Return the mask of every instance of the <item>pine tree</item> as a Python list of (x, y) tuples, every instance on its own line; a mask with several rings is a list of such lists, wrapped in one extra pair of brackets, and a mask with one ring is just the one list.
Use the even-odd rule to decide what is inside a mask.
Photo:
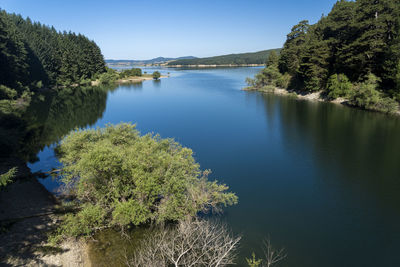
[(303, 20), (293, 27), (291, 31), (292, 32), (287, 35), (287, 39), (281, 52), (279, 62), (279, 68), (282, 73), (288, 72), (292, 75), (296, 74), (300, 66), (300, 62), (301, 56), (304, 51), (304, 44), (306, 40), (306, 35), (309, 29), (309, 24), (307, 20)]

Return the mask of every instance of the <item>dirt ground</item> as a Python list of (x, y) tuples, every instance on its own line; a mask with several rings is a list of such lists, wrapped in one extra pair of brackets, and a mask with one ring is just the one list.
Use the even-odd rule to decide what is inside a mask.
[(32, 177), (28, 169), (22, 166), (17, 176), (16, 181), (0, 191), (0, 266), (90, 266), (87, 260), (86, 247), (83, 243), (73, 240), (64, 241), (59, 247), (52, 247), (47, 244), (47, 235), (55, 226), (59, 220), (59, 215), (55, 214), (57, 202), (57, 199), (40, 184), (36, 178)]

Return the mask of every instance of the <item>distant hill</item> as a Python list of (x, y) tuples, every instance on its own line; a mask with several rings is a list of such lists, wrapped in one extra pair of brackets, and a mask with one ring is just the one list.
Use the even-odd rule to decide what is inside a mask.
[(123, 66), (142, 65), (161, 64), (166, 63), (173, 60), (181, 60), (192, 59), (196, 59), (196, 57), (190, 56), (184, 56), (186, 57), (171, 58), (159, 57), (147, 60), (117, 60), (109, 59), (105, 60), (106, 63), (111, 66), (121, 65)]
[(273, 49), (256, 52), (250, 53), (231, 54), (227, 55), (217, 56), (204, 58), (184, 59), (179, 59), (168, 62), (167, 66), (172, 66), (181, 65), (185, 66), (192, 65), (237, 65), (260, 64), (264, 64), (269, 56), (271, 51), (276, 51), (279, 55), (280, 49)]

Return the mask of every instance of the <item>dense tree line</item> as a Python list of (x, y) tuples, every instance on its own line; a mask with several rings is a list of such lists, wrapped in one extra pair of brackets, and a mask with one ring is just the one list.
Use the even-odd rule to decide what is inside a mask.
[(331, 11), (327, 16), (323, 16), (316, 24), (310, 25), (306, 19), (294, 26), (289, 34), (279, 57), (269, 62), (268, 66), (257, 78), (255, 83), (259, 85), (270, 85), (293, 89), (308, 91), (314, 91), (326, 89), (330, 98), (343, 97), (349, 98), (351, 104), (366, 108), (386, 111), (397, 106), (394, 100), (400, 101), (400, 0), (360, 0), (354, 1), (340, 0), (333, 7)]
[(19, 15), (6, 13), (4, 10), (0, 10), (0, 99), (14, 99), (22, 96), (24, 92), (29, 92), (42, 87), (51, 87), (63, 85), (79, 84), (93, 78), (100, 73), (105, 72), (105, 64), (100, 49), (95, 42), (80, 34), (76, 34), (71, 32), (58, 32), (52, 27), (47, 26), (37, 22), (32, 22), (29, 18), (25, 19)]
[(232, 65), (251, 64), (264, 64), (272, 50), (279, 53), (280, 49), (272, 49), (270, 50), (266, 50), (253, 53), (248, 53), (234, 54), (219, 56), (203, 58), (184, 59), (172, 61), (168, 65), (224, 65), (234, 64)]

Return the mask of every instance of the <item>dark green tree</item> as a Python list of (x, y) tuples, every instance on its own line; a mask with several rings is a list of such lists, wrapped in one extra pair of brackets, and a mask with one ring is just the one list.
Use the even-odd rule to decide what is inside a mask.
[(279, 64), (279, 68), (282, 73), (286, 73), (287, 72), (292, 75), (296, 75), (297, 72), (300, 66), (300, 60), (302, 55), (304, 51), (304, 45), (306, 41), (306, 35), (308, 31), (310, 26), (307, 20), (303, 20), (293, 27), (291, 31), (287, 36), (287, 39), (284, 45), (284, 47), (280, 54)]
[(275, 50), (272, 50), (270, 53), (266, 62), (266, 67), (275, 66), (279, 65), (278, 64), (279, 57)]
[(152, 73), (154, 74), (152, 76), (154, 80), (158, 80), (161, 76), (160, 72), (156, 71)]

